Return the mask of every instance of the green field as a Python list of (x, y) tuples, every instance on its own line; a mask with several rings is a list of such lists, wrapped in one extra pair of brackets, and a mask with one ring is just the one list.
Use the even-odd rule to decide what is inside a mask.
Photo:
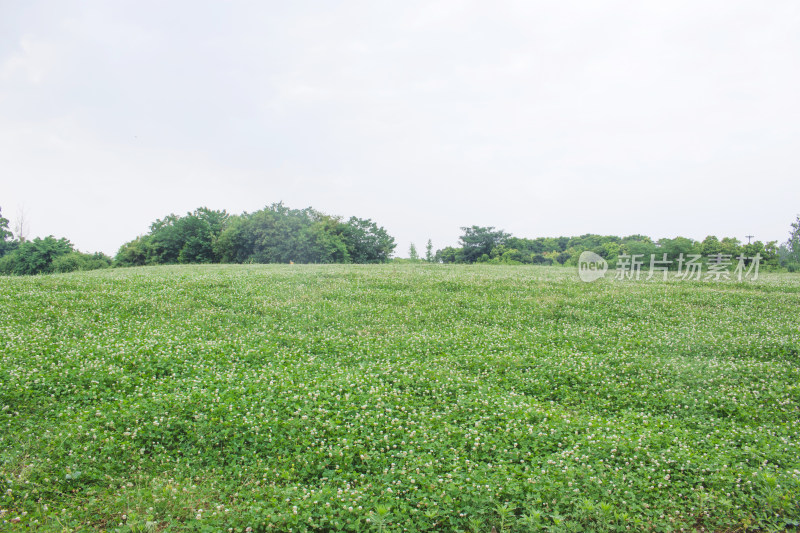
[(354, 266), (256, 265), (134, 268), (23, 278), (0, 277), (0, 530), (237, 531), (457, 531), (590, 531), (794, 529), (800, 519), (800, 276), (772, 273), (747, 283), (577, 281), (577, 272), (567, 268), (418, 265)]

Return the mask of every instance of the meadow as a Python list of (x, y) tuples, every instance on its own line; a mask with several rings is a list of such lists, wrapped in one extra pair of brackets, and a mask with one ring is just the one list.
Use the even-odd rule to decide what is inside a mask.
[(0, 278), (0, 531), (481, 531), (792, 531), (800, 524), (800, 275), (764, 274), (756, 282), (616, 281), (580, 282), (573, 268), (391, 264), (367, 266), (261, 265), (126, 268), (33, 277)]

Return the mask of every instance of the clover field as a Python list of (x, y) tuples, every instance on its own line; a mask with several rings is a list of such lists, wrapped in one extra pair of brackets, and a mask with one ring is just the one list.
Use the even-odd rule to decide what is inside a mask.
[(0, 280), (0, 531), (483, 531), (552, 531), (795, 530), (800, 519), (800, 275), (765, 274), (756, 282), (736, 283), (640, 281), (581, 283), (573, 269), (545, 267), (390, 265), (365, 266), (259, 265), (131, 268)]

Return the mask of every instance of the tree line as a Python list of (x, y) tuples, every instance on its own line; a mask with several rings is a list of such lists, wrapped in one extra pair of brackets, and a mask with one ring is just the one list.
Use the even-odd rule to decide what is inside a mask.
[(791, 225), (789, 240), (779, 245), (777, 241), (744, 243), (734, 238), (709, 236), (700, 241), (682, 237), (654, 239), (643, 235), (619, 236), (590, 234), (573, 237), (520, 238), (493, 227), (465, 226), (457, 247), (450, 246), (433, 252), (433, 244), (428, 240), (423, 258), (412, 243), (408, 259), (391, 259), (396, 246), (394, 238), (372, 220), (353, 217), (348, 219), (327, 215), (311, 208), (292, 209), (278, 202), (255, 212), (232, 215), (223, 210), (213, 210), (202, 207), (183, 216), (171, 214), (152, 223), (147, 233), (122, 245), (114, 259), (102, 253), (89, 254), (78, 251), (68, 239), (50, 236), (29, 240), (20, 235), (15, 237), (9, 229), (9, 221), (0, 215), (0, 274), (24, 275), (147, 265), (214, 263), (382, 263), (390, 261), (527, 265), (576, 265), (582, 251), (593, 251), (613, 265), (620, 256), (640, 255), (647, 260), (652, 255), (674, 261), (680, 256), (698, 255), (707, 258), (718, 255), (753, 257), (760, 254), (762, 265), (800, 272), (800, 215)]
[(777, 241), (744, 243), (735, 238), (710, 236), (700, 241), (684, 237), (666, 238), (655, 240), (643, 235), (622, 236), (587, 234), (575, 237), (556, 237), (520, 238), (493, 227), (470, 226), (461, 228), (462, 234), (457, 247), (446, 247), (437, 251), (433, 261), (445, 263), (468, 263), (554, 265), (577, 265), (580, 254), (585, 251), (595, 252), (613, 265), (621, 255), (631, 256), (640, 254), (647, 260), (654, 254), (661, 260), (666, 253), (668, 261), (676, 261), (679, 256), (699, 255), (706, 258), (722, 255), (753, 257), (760, 255), (762, 265), (786, 268), (791, 271), (800, 271), (800, 216), (791, 225), (790, 238), (780, 246)]
[(352, 217), (346, 220), (324, 214), (311, 208), (291, 209), (281, 203), (275, 203), (257, 212), (231, 216), (226, 212), (200, 208), (182, 217), (171, 215), (152, 223), (149, 233), (123, 245), (115, 258), (115, 264), (122, 266), (199, 263), (383, 263), (390, 259), (396, 245), (393, 237), (371, 220)]
[(111, 257), (101, 253), (87, 254), (76, 250), (72, 243), (65, 238), (57, 238), (50, 236), (29, 240), (20, 235), (16, 239), (8, 228), (9, 221), (3, 217), (0, 210), (0, 274), (29, 275), (44, 273), (58, 273), (79, 270), (90, 270), (109, 267), (114, 263)]
[(88, 254), (78, 251), (68, 239), (50, 236), (28, 240), (21, 236), (15, 238), (8, 228), (8, 220), (0, 216), (0, 273), (21, 275), (64, 272), (112, 267), (201, 263), (381, 263), (389, 261), (396, 246), (394, 238), (372, 220), (352, 217), (346, 220), (325, 214), (311, 208), (291, 209), (280, 202), (255, 212), (236, 215), (203, 207), (182, 216), (171, 214), (152, 223), (148, 233), (124, 244), (113, 259), (101, 253)]

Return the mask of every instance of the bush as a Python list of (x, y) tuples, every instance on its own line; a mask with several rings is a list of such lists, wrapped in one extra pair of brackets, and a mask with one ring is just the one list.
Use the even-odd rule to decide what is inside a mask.
[(73, 251), (72, 244), (65, 238), (57, 239), (52, 236), (37, 238), (31, 241), (22, 242), (13, 252), (4, 256), (2, 261), (0, 273), (20, 275), (29, 275), (52, 272), (52, 265), (54, 260)]
[(111, 258), (102, 253), (90, 254), (86, 254), (76, 251), (71, 252), (59, 257), (53, 261), (51, 270), (56, 273), (60, 273), (101, 269), (110, 267), (112, 262)]
[(383, 263), (389, 260), (395, 247), (394, 239), (381, 227), (371, 220), (352, 217), (347, 221), (321, 213), (311, 208), (296, 210), (277, 203), (254, 213), (230, 216), (224, 211), (212, 211), (206, 208), (201, 208), (182, 217), (170, 215), (152, 224), (150, 233), (123, 245), (116, 255), (115, 266), (138, 266), (147, 264), (230, 263)]
[(69, 272), (79, 270), (90, 270), (109, 267), (112, 262), (111, 258), (101, 253), (87, 254), (76, 251), (71, 243), (65, 238), (57, 239), (52, 236), (38, 238), (20, 243), (13, 251), (0, 258), (0, 274), (31, 275), (49, 273)]

